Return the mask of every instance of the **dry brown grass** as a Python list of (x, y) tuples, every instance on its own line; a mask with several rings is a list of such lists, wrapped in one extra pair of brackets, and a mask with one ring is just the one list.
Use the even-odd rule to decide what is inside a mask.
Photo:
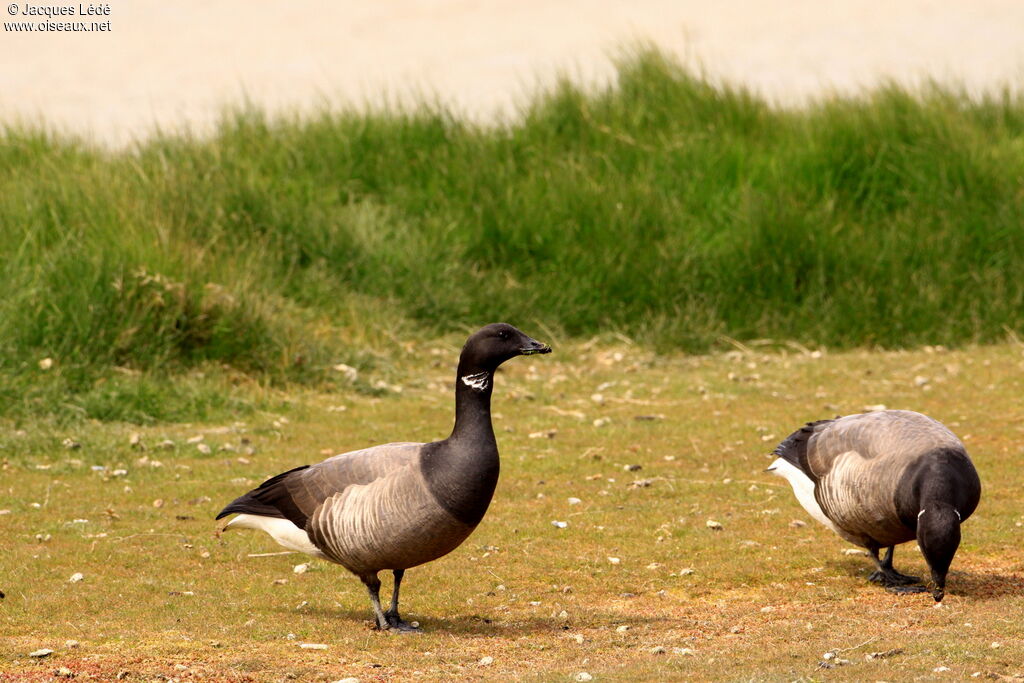
[[(1024, 675), (1024, 512), (1020, 505), (1024, 427), (1024, 352), (1016, 345), (958, 351), (824, 354), (739, 352), (709, 357), (657, 357), (629, 347), (556, 347), (557, 356), (512, 361), (497, 380), (494, 411), (504, 470), (492, 508), (470, 540), (447, 558), (409, 572), (403, 594), (406, 616), (423, 622), (423, 635), (398, 637), (370, 631), (368, 602), (360, 582), (336, 566), (315, 560), (307, 574), (292, 573), (302, 556), (247, 557), (279, 549), (255, 531), (215, 535), (212, 517), (226, 501), (275, 472), (337, 452), (394, 439), (427, 440), (445, 435), (451, 420), (450, 378), (454, 344), (435, 356), (410, 345), (403, 393), (385, 398), (296, 394), (288, 414), (252, 416), (244, 425), (84, 425), (69, 434), (43, 426), (20, 435), (4, 429), (0, 524), (5, 540), (0, 566), (0, 680), (47, 680), (65, 666), (82, 679), (331, 680), (354, 675), (363, 681), (516, 678), (565, 681), (585, 670), (597, 680), (905, 680)], [(868, 559), (841, 554), (846, 544), (804, 514), (783, 481), (762, 473), (773, 445), (805, 420), (854, 412), (875, 404), (919, 410), (942, 420), (964, 439), (983, 479), (983, 502), (966, 528), (942, 610), (926, 595), (894, 596), (866, 582)], [(897, 567), (913, 574), (926, 568), (910, 543), (897, 550)], [(829, 650), (851, 663), (827, 670), (819, 665)], [(254, 455), (217, 450), (250, 438)], [(208, 456), (184, 440), (199, 433), (214, 450)], [(141, 431), (145, 452), (128, 446), (131, 432)], [(43, 646), (56, 651), (43, 661), (26, 654)], [(300, 650), (301, 641), (328, 644), (326, 651)], [(66, 436), (83, 446), (70, 452), (59, 445)], [(164, 437), (178, 444), (170, 451), (153, 448)], [(866, 654), (887, 651), (891, 656), (867, 661)], [(73, 572), (83, 572), (84, 582), (68, 583)], [(719, 532), (705, 526), (710, 518), (723, 524)], [(554, 438), (529, 436), (552, 428)]]

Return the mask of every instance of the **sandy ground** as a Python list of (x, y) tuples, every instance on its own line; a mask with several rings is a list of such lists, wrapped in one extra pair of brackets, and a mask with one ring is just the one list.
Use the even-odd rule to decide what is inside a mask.
[[(590, 82), (606, 80), (613, 70), (609, 56), (634, 41), (648, 40), (719, 77), (745, 83), (779, 102), (797, 102), (824, 92), (853, 90), (887, 77), (911, 83), (925, 77), (962, 81), (975, 92), (1024, 82), (1024, 5), (1020, 0), (748, 0), (392, 0), (385, 2), (339, 2), (300, 0), (112, 0), (108, 17), (60, 16), (60, 21), (109, 21), (110, 32), (0, 32), (0, 121), (42, 121), (116, 145), (144, 136), (155, 127), (206, 130), (222, 108), (245, 97), (273, 109), (310, 107), (324, 101), (348, 103), (434, 94), (465, 115), (483, 119), (512, 112), (526, 94), (561, 71)], [(41, 17), (10, 15), (10, 5), (0, 12), (5, 20), (31, 21)], [(49, 5), (80, 9), (79, 4), (48, 0)]]

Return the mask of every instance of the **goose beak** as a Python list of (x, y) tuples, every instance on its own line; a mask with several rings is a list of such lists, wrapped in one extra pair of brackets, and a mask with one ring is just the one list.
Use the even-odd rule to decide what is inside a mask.
[(520, 353), (523, 355), (546, 354), (552, 352), (551, 347), (547, 345), (530, 338), (524, 346), (520, 348)]

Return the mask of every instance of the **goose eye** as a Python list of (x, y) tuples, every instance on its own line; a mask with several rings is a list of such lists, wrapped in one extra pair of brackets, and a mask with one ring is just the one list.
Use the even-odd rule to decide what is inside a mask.
[(503, 340), (505, 340), (509, 339), (509, 333), (503, 330), (498, 333), (498, 337)]

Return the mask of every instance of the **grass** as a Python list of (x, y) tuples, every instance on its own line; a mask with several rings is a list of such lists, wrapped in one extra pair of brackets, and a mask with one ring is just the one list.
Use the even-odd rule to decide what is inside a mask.
[[(568, 83), (535, 97), (517, 121), (490, 127), (475, 126), (437, 107), (271, 118), (254, 108), (228, 115), (210, 139), (163, 136), (116, 153), (40, 129), (6, 128), (0, 138), (0, 414), (105, 417), (89, 397), (101, 384), (124, 386), (123, 371), (152, 373), (159, 401), (131, 401), (119, 417), (146, 423), (189, 413), (191, 400), (161, 375), (225, 367), (267, 385), (296, 382), (319, 388), (336, 382), (329, 368), (340, 361), (364, 370), (390, 354), (391, 339), (428, 338), (501, 318), (578, 338), (617, 331), (664, 351), (719, 349), (724, 337), (745, 341), (767, 337), (836, 348), (982, 344), (1024, 332), (1024, 194), (1024, 101), (1008, 94), (974, 101), (954, 88), (933, 86), (915, 94), (891, 85), (856, 98), (828, 99), (801, 109), (775, 109), (740, 88), (712, 85), (652, 51), (624, 61), (614, 87), (587, 93)], [(56, 372), (40, 373), (36, 364), (49, 357)]]
[[(450, 374), (460, 338), (444, 342), (408, 344), (396, 366), (377, 376), (404, 389), (378, 397), (356, 392), (293, 391), (244, 384), (237, 392), (258, 408), (236, 419), (139, 427), (119, 422), (39, 420), (0, 436), (4, 549), (0, 562), (0, 680), (49, 680), (60, 666), (84, 679), (275, 680), (451, 680), (484, 679), (569, 680), (583, 670), (600, 680), (901, 680), (968, 676), (976, 672), (992, 678), (1024, 674), (1024, 550), (1019, 503), (1024, 352), (1019, 345), (890, 352), (768, 353), (750, 349), (708, 356), (657, 355), (629, 345), (557, 344), (555, 356), (511, 361), (497, 379), (494, 410), (503, 467), (496, 499), (475, 535), (451, 555), (408, 573), (403, 594), (404, 610), (426, 628), (423, 636), (394, 637), (370, 631), (368, 602), (360, 583), (338, 567), (316, 560), (305, 575), (291, 572), (302, 556), (249, 557), (279, 549), (255, 531), (215, 535), (213, 517), (222, 504), (274, 472), (395, 437), (426, 441), (446, 434), (451, 422)], [(880, 404), (923, 411), (945, 422), (964, 439), (983, 480), (983, 501), (967, 523), (942, 610), (927, 595), (895, 596), (867, 583), (868, 559), (841, 553), (846, 544), (805, 515), (783, 481), (762, 473), (775, 443), (804, 421)], [(925, 571), (923, 560), (910, 543), (897, 549), (897, 567), (912, 574)], [(820, 669), (823, 653), (838, 651), (847, 666)], [(47, 660), (30, 660), (26, 654), (42, 646), (56, 650)], [(205, 455), (186, 440), (197, 434), (213, 449)], [(300, 642), (326, 643), (327, 651), (301, 650)], [(130, 434), (139, 433), (144, 450), (130, 445)], [(867, 653), (891, 651), (891, 656), (867, 661)], [(66, 438), (82, 445), (73, 451), (61, 445)], [(557, 429), (552, 439), (530, 435)]]

